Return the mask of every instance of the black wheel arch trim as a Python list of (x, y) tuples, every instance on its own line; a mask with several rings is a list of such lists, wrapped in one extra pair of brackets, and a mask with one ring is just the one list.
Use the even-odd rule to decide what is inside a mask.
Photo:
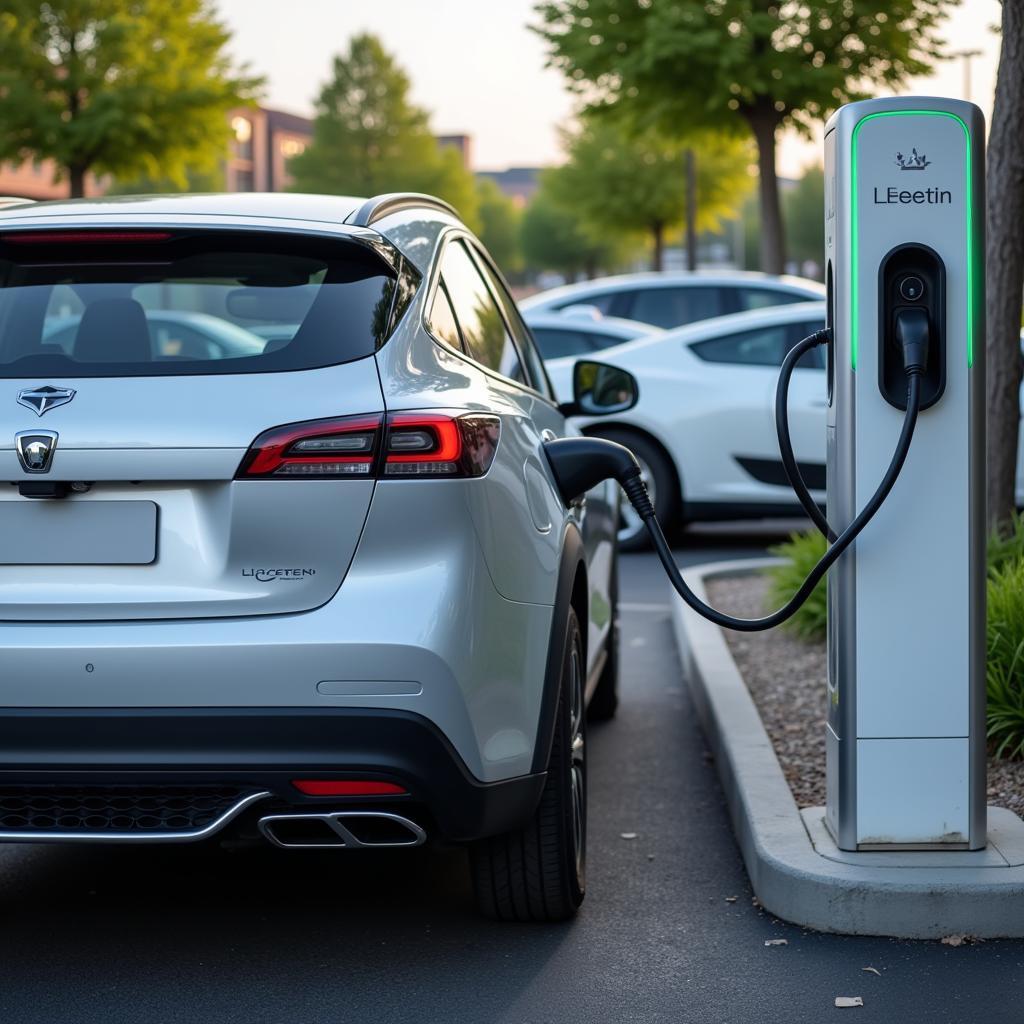
[[(573, 603), (573, 593), (580, 570), (586, 575), (585, 550), (581, 534), (574, 522), (565, 528), (549, 641), (541, 706), (531, 772), (537, 773), (546, 771), (553, 740), (569, 610)], [(582, 609), (583, 614), (579, 615), (586, 659), (585, 624), (587, 620), (586, 609)]]

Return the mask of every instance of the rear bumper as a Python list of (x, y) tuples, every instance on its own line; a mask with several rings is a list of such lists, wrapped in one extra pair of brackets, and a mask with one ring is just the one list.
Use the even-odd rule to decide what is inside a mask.
[[(394, 710), (305, 708), (240, 709), (73, 709), (27, 708), (0, 711), (0, 787), (76, 786), (231, 786), (245, 792), (269, 794), (255, 802), (231, 824), (235, 827), (263, 814), (292, 810), (387, 809), (422, 822), (428, 833), (453, 842), (493, 836), (521, 825), (533, 814), (545, 782), (543, 772), (485, 784), (474, 778), (454, 748), (433, 724), (418, 714)], [(291, 783), (300, 777), (377, 779), (401, 784), (409, 795), (348, 798), (303, 796)]]

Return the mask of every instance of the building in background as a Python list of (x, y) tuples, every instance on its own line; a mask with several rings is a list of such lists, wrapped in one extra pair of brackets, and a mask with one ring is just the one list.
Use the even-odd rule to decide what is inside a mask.
[(471, 136), (464, 134), (437, 135), (437, 141), (440, 147), (454, 149), (459, 153), (463, 167), (468, 170), (472, 170), (472, 141)]
[(263, 107), (242, 107), (228, 114), (232, 135), (230, 152), (225, 169), (225, 189), (230, 192), (284, 192), (292, 182), (288, 169), (289, 160), (305, 150), (312, 137), (312, 120), (298, 115)]
[[(21, 163), (5, 162), (0, 164), (0, 196), (15, 196), (40, 201), (68, 198), (70, 192), (68, 180), (56, 181), (58, 168), (54, 161), (48, 159), (43, 161), (29, 160)], [(99, 179), (92, 175), (87, 175), (85, 183), (86, 196), (102, 195), (108, 183), (106, 179)]]
[(539, 186), (539, 175), (542, 169), (537, 167), (512, 167), (502, 171), (482, 171), (475, 174), (479, 178), (486, 178), (494, 181), (505, 195), (509, 196), (521, 209), (527, 206), (532, 199)]

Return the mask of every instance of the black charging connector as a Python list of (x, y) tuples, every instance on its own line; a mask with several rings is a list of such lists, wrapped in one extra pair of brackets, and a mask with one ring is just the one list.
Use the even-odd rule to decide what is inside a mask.
[(926, 371), (928, 364), (930, 341), (928, 316), (924, 309), (914, 307), (898, 310), (895, 319), (895, 331), (896, 341), (902, 352), (905, 373), (920, 375)]

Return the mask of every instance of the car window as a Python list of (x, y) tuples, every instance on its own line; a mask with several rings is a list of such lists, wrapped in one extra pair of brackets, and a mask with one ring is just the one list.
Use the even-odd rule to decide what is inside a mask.
[(668, 329), (724, 314), (731, 311), (726, 305), (726, 297), (721, 287), (684, 286), (651, 288), (621, 293), (622, 308), (617, 301), (614, 307), (613, 314)]
[[(825, 324), (823, 320), (798, 323), (790, 325), (790, 336), (789, 347), (791, 348), (803, 339), (824, 328)], [(814, 369), (825, 369), (826, 347), (820, 344), (803, 355), (797, 364), (797, 368)]]
[(497, 298), (505, 319), (506, 325), (510, 330), (521, 359), (524, 363), (528, 382), (538, 391), (553, 400), (554, 394), (546, 375), (542, 360), (530, 331), (524, 322), (515, 303), (501, 279), (477, 248), (473, 247), (473, 252), (479, 268), (487, 281), (493, 295)]
[(437, 286), (428, 319), (428, 325), (433, 334), (458, 351), (464, 351), (460, 332), (443, 278)]
[(586, 294), (580, 297), (575, 296), (549, 308), (559, 310), (578, 305), (591, 306), (599, 310), (602, 314), (609, 315), (615, 301), (622, 293), (613, 291), (595, 294)]
[(441, 272), (449, 294), (468, 354), (481, 364), (519, 383), (526, 383), (518, 353), (496, 303), (463, 243), (458, 241), (449, 244), (442, 255)]
[[(395, 273), (372, 252), (350, 244), (278, 236), (240, 236), (227, 232), (140, 232), (138, 240), (117, 238), (97, 231), (71, 244), (44, 236), (28, 249), (6, 235), (0, 242), (0, 377), (73, 376), (144, 376), (301, 370), (338, 364), (371, 355), (387, 337), (396, 290)], [(268, 345), (267, 336), (281, 337)]]
[(597, 347), (593, 343), (593, 336), (580, 330), (544, 327), (540, 328), (535, 327), (532, 331), (544, 359), (550, 359), (589, 355)]
[(700, 358), (708, 362), (758, 366), (780, 366), (790, 346), (790, 324), (780, 324), (726, 335), (693, 344), (690, 349)]
[(735, 289), (738, 295), (740, 311), (764, 308), (774, 306), (809, 301), (809, 297), (777, 289), (741, 287)]

